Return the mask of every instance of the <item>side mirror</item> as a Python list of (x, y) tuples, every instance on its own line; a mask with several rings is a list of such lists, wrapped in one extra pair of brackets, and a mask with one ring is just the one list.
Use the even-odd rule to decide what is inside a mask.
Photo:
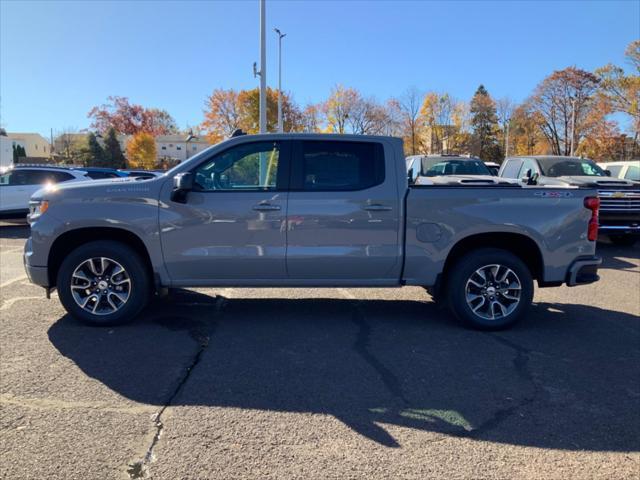
[(607, 177), (611, 177), (612, 173), (610, 170), (606, 169), (605, 171), (604, 169), (604, 172)]
[(171, 200), (182, 203), (186, 203), (187, 195), (189, 191), (193, 190), (194, 180), (193, 173), (189, 172), (185, 172), (176, 175), (173, 179), (173, 189), (171, 193)]
[(526, 174), (522, 177), (522, 181), (527, 181), (531, 178), (532, 174), (532, 170), (530, 169), (529, 169), (524, 173)]

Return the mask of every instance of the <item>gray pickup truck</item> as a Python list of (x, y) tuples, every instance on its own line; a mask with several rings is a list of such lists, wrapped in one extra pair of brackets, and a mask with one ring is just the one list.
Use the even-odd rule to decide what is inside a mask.
[(445, 303), (463, 324), (480, 329), (506, 328), (524, 315), (532, 301), (534, 279), (540, 287), (583, 284), (597, 281), (600, 259), (595, 254), (598, 206), (595, 190), (576, 188), (541, 188), (501, 182), (479, 182), (469, 177), (447, 177), (428, 186), (411, 185), (408, 179), (401, 139), (387, 137), (307, 134), (240, 135), (211, 147), (155, 179), (116, 179), (61, 185), (37, 192), (31, 199), (31, 236), (25, 244), (24, 263), (30, 280), (50, 291), (54, 287), (68, 313), (88, 323), (102, 326), (133, 320), (152, 296), (176, 287), (399, 287), (404, 285), (425, 286), (437, 302)]

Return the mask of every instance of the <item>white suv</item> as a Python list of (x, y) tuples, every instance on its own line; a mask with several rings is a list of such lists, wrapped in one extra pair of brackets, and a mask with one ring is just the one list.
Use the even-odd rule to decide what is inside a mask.
[(0, 215), (10, 215), (27, 214), (29, 210), (29, 202), (31, 195), (45, 185), (70, 181), (80, 181), (91, 180), (83, 170), (73, 170), (64, 167), (27, 165), (19, 165), (0, 171)]
[(640, 181), (640, 160), (631, 161), (624, 161), (600, 163), (598, 165), (602, 168), (610, 171), (612, 177), (635, 181)]

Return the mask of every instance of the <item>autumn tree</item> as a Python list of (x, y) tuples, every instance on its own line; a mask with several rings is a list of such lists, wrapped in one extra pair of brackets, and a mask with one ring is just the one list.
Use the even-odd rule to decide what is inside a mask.
[(509, 155), (536, 155), (549, 153), (549, 145), (540, 127), (543, 121), (540, 113), (533, 110), (528, 103), (524, 103), (515, 108), (510, 118), (509, 139)]
[(309, 104), (301, 111), (302, 123), (302, 127), (301, 131), (308, 133), (316, 133), (321, 131), (322, 123), (322, 119), (321, 106), (316, 104)]
[(449, 94), (445, 93), (428, 92), (425, 96), (420, 111), (420, 116), (424, 129), (424, 138), (426, 153), (435, 154), (446, 153), (448, 144), (447, 139), (454, 133), (452, 128), (453, 120), (453, 113), (455, 106), (455, 101)]
[(342, 134), (347, 133), (348, 125), (348, 121), (356, 105), (360, 100), (360, 95), (354, 88), (346, 88), (341, 85), (336, 85), (331, 91), (328, 99), (323, 103), (322, 110), (325, 117), (328, 132)]
[(118, 140), (115, 129), (112, 127), (108, 129), (104, 138), (104, 166), (112, 168), (126, 168), (126, 160), (122, 151), (120, 143)]
[(378, 104), (374, 98), (363, 98), (359, 94), (351, 108), (349, 117), (347, 119), (350, 133), (354, 134), (363, 135), (367, 134), (372, 135), (380, 135), (384, 133), (388, 123), (389, 118), (387, 110), (382, 105)]
[(394, 109), (398, 112), (397, 116), (401, 127), (401, 136), (403, 137), (407, 154), (414, 155), (418, 153), (420, 140), (419, 137), (422, 124), (422, 119), (420, 115), (421, 100), (422, 94), (415, 86), (410, 88), (397, 100), (392, 99), (389, 103), (389, 108), (392, 112)]
[(504, 97), (496, 100), (496, 111), (501, 139), (500, 144), (505, 156), (509, 154), (509, 148), (511, 120), (515, 107), (516, 107), (513, 101), (509, 97)]
[(470, 106), (468, 102), (461, 101), (457, 101), (454, 106), (452, 112), (452, 118), (453, 130), (447, 140), (447, 151), (460, 154), (469, 153), (471, 146), (471, 117)]
[(588, 134), (593, 122), (589, 121), (594, 104), (594, 99), (599, 80), (594, 74), (574, 67), (569, 67), (563, 70), (555, 71), (538, 85), (529, 101), (532, 110), (540, 114), (540, 128), (550, 144), (553, 154), (558, 155), (570, 155), (572, 148), (577, 146), (581, 140)]
[(154, 108), (146, 108), (140, 105), (130, 103), (127, 97), (110, 96), (107, 103), (100, 106), (93, 107), (87, 115), (92, 119), (91, 128), (101, 133), (105, 133), (112, 126), (118, 134), (133, 135), (142, 132), (148, 133), (154, 136), (176, 133), (177, 128), (174, 120), (167, 111)]
[[(240, 128), (249, 133), (259, 133), (259, 88), (250, 90), (242, 90), (237, 92), (233, 90), (216, 89), (207, 99), (204, 113), (205, 118), (201, 126), (205, 131), (209, 141), (215, 143), (230, 135), (235, 130)], [(282, 92), (283, 131), (302, 131), (304, 127), (303, 115), (289, 94)], [(267, 131), (277, 131), (277, 90), (267, 88)]]
[(480, 158), (484, 161), (501, 161), (502, 155), (497, 136), (498, 128), (498, 122), (495, 103), (484, 86), (480, 85), (473, 97), (470, 104), (472, 135), (472, 153)]
[(154, 168), (156, 161), (156, 146), (154, 137), (150, 134), (146, 132), (139, 132), (129, 139), (127, 146), (128, 167), (134, 169), (144, 169), (149, 170)]
[(640, 40), (636, 40), (627, 47), (625, 54), (627, 61), (631, 65), (630, 73), (626, 72), (624, 68), (610, 64), (596, 70), (595, 73), (599, 80), (599, 95), (603, 101), (607, 102), (610, 109), (615, 112), (621, 112), (631, 117), (634, 140), (633, 144), (635, 151), (631, 154), (637, 154), (637, 148), (640, 132)]
[(238, 99), (238, 93), (233, 89), (215, 89), (211, 95), (207, 98), (205, 112), (205, 118), (201, 125), (206, 132), (207, 139), (212, 143), (216, 143), (229, 136), (237, 129), (241, 127), (241, 122)]

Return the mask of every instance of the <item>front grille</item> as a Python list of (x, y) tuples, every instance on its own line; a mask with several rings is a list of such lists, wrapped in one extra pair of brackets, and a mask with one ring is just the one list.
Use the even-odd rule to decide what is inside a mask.
[(601, 190), (597, 193), (600, 199), (600, 212), (623, 212), (627, 213), (634, 212), (640, 212), (640, 190)]

